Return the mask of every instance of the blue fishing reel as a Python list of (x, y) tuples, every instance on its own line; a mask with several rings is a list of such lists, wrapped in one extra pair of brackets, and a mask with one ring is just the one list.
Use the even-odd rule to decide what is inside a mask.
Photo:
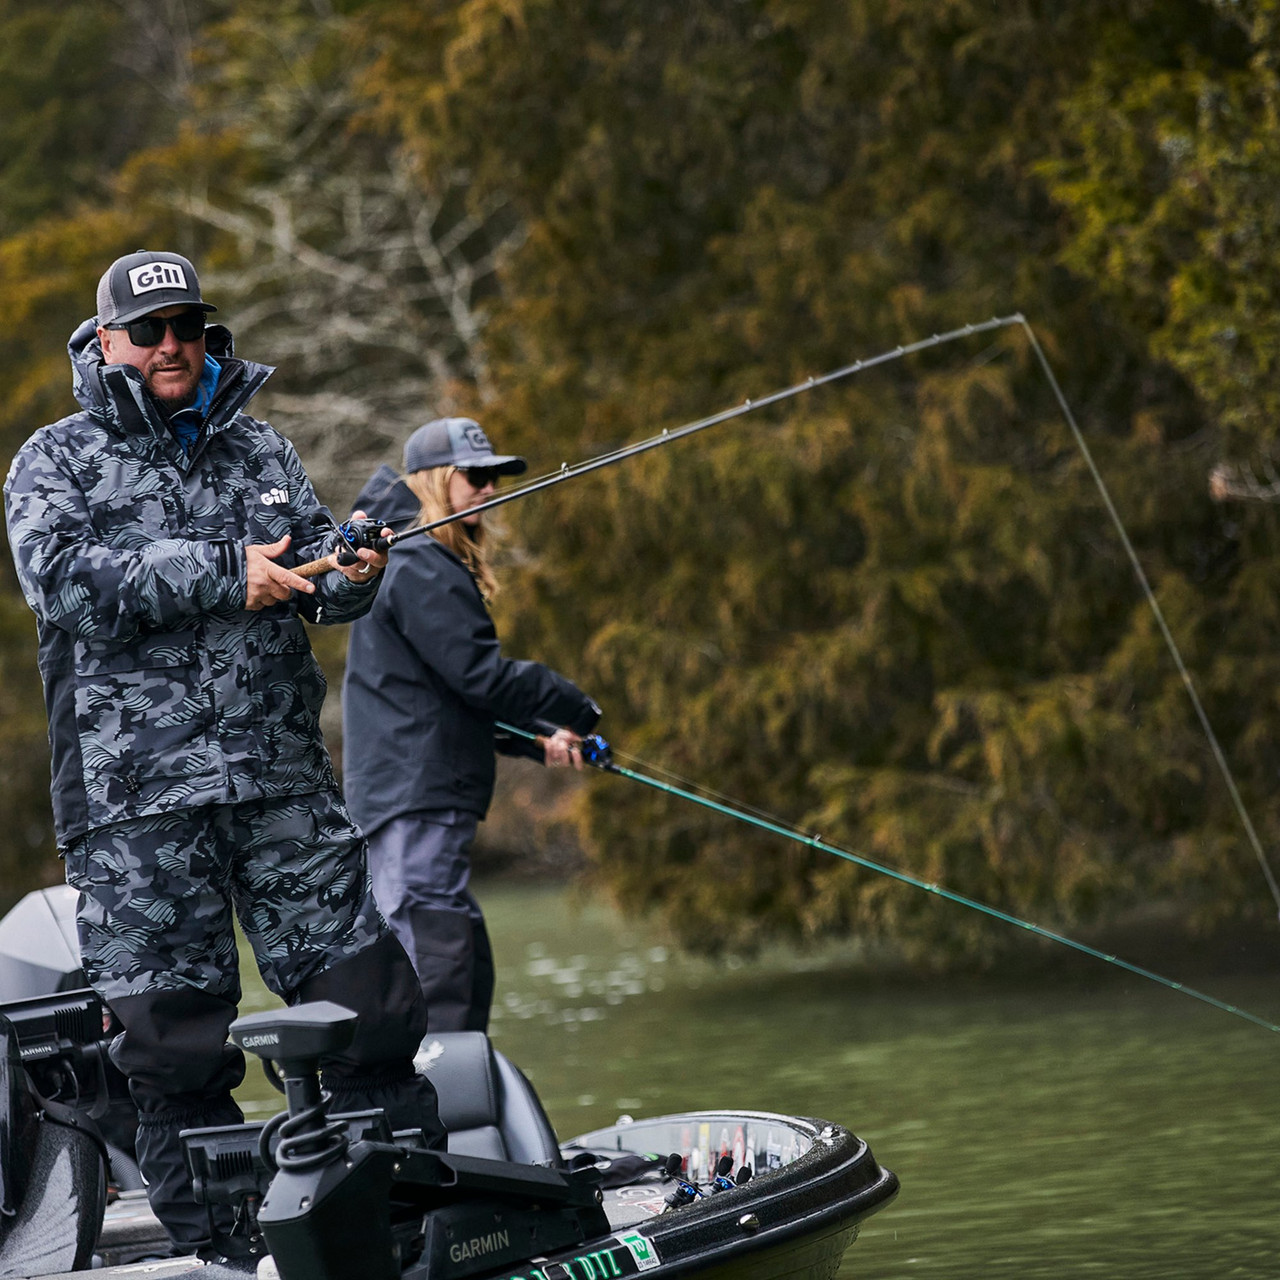
[(386, 552), (391, 546), (390, 540), (380, 534), (385, 522), (371, 518), (350, 519), (336, 527), (340, 540), (337, 547), (339, 565), (349, 566), (361, 562), (355, 552), (360, 549), (369, 549), (379, 553)]
[(733, 1162), (731, 1155), (723, 1154), (717, 1162), (715, 1169), (715, 1174), (710, 1184), (711, 1189), (713, 1194), (724, 1191), (734, 1189), (737, 1184), (730, 1176)]
[(604, 769), (610, 768), (613, 763), (610, 744), (598, 734), (587, 735), (582, 739), (580, 748), (584, 762), (597, 768)]
[(663, 1170), (663, 1181), (674, 1180), (675, 1186), (663, 1199), (669, 1209), (677, 1209), (692, 1203), (699, 1198), (703, 1198), (705, 1194), (696, 1184), (683, 1176), (683, 1158), (678, 1152), (674, 1152), (668, 1157)]

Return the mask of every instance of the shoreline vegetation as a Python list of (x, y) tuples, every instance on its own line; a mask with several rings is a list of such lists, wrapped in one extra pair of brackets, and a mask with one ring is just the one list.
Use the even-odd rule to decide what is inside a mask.
[[(1273, 371), (1280, 331), (1280, 10), (1262, 0), (1088, 0), (1054, 6), (747, 0), (598, 5), (555, 0), (420, 5), (416, 0), (196, 0), (151, 11), (71, 0), (0, 11), (0, 462), (72, 407), (65, 351), (107, 261), (148, 244), (191, 256), (242, 354), (277, 367), (259, 402), (263, 416), (293, 441), (324, 501), (344, 515), (361, 484), (428, 417), (470, 414), (542, 475), (752, 401), (760, 410), (500, 509), (503, 590), (494, 608), (505, 651), (564, 671), (604, 709), (604, 735), (623, 749), (906, 874), (1073, 937), (1103, 936), (1159, 902), (1189, 935), (1242, 937), (1276, 916), (1254, 852), (1123, 543), (1127, 538), (1193, 679), (1263, 850), (1280, 848), (1280, 745), (1274, 732), (1280, 676), (1280, 388)], [(623, 784), (581, 785), (539, 802), (521, 777), (485, 832), (489, 860), (539, 876), (586, 868), (597, 891), (694, 949), (744, 954), (758, 938), (865, 938), (922, 972), (987, 965), (1014, 946), (1007, 927), (876, 874)], [(0, 883), (10, 896), (60, 875), (50, 836), (46, 733), (31, 615), (0, 553)], [(938, 346), (915, 345), (1016, 311), (1031, 324), (1127, 532), (1120, 538), (1024, 331), (987, 331)], [(341, 628), (312, 629), (334, 690), (345, 656)], [(866, 361), (859, 375), (774, 403), (769, 393)]]

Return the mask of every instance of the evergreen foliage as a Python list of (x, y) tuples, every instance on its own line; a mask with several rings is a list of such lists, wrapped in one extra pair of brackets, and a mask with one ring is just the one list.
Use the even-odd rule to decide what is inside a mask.
[[(146, 229), (199, 246), (250, 323), (254, 356), (279, 341), (287, 409), (318, 414), (303, 457), (343, 458), (340, 405), (363, 404), (369, 457), (438, 407), (474, 407), (495, 439), (545, 471), (914, 339), (1021, 309), (1057, 367), (1265, 839), (1275, 840), (1273, 507), (1211, 496), (1215, 463), (1265, 484), (1275, 393), (1276, 4), (1084, 0), (1071, 6), (886, 0), (650, 0), (376, 0), (272, 6), (273, 41), (260, 39), (260, 3), (208, 6), (194, 31), (187, 110), (101, 173), (111, 197), (73, 209), (60, 180), (39, 227), (1, 192), (0, 281), (5, 323), (3, 438), (8, 449), (60, 411), (61, 348), (103, 263)], [(510, 649), (569, 671), (607, 710), (602, 730), (626, 750), (900, 868), (1049, 925), (1107, 922), (1132, 907), (1167, 899), (1200, 925), (1266, 910), (1265, 887), (1181, 684), (1098, 496), (1024, 340), (1009, 329), (888, 365), (506, 509), (522, 565), (506, 575), (499, 622)], [(976, 914), (625, 784), (597, 780), (581, 794), (595, 877), (628, 908), (657, 911), (689, 944), (711, 949), (852, 930), (934, 964), (990, 955), (1008, 937)], [(453, 293), (394, 246), (415, 244), (414, 196), (421, 195), (429, 240), (454, 246)], [(0, 662), (25, 662), (11, 575), (0, 598)], [(2, 737), (6, 751), (36, 722), (29, 702)]]
[[(155, 223), (146, 210), (117, 204), (113, 194), (118, 169), (135, 150), (168, 136), (178, 123), (173, 107), (183, 79), (182, 41), (156, 21), (136, 22), (145, 7), (136, 0), (121, 4), (84, 0), (41, 6), (25, 0), (0, 0), (0, 317), (0, 457), (5, 465), (34, 429), (73, 410), (66, 347), (72, 329), (92, 310), (95, 285), (107, 261), (142, 244)], [(5, 837), (0, 843), (0, 901), (7, 904), (28, 890), (62, 878), (53, 847), (47, 733), (37, 671), (35, 622), (19, 593), (6, 541), (0, 560), (0, 805), (6, 818)]]

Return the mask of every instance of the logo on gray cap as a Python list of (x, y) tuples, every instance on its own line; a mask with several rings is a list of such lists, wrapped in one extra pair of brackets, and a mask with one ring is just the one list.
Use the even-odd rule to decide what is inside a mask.
[(132, 294), (136, 296), (160, 289), (174, 289), (185, 290), (189, 288), (185, 272), (180, 264), (168, 262), (152, 262), (132, 268), (126, 274)]

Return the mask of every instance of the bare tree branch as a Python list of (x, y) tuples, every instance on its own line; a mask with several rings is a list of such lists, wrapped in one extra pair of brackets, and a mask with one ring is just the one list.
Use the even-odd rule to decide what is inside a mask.
[(1224, 461), (1214, 466), (1209, 474), (1209, 492), (1212, 499), (1218, 502), (1233, 500), (1272, 502), (1280, 500), (1280, 474), (1271, 458), (1263, 457), (1257, 465), (1263, 473), (1263, 479), (1259, 479), (1253, 468), (1247, 463)]
[(498, 293), (498, 270), (521, 236), (520, 226), (504, 201), (476, 205), (469, 199), (464, 174), (426, 174), (389, 138), (361, 133), (351, 125), (358, 112), (349, 68), (317, 84), (308, 55), (315, 30), (306, 27), (292, 49), (278, 33), (265, 58), (281, 70), (261, 96), (234, 94), (217, 123), (242, 138), (272, 179), (217, 193), (194, 183), (171, 199), (185, 217), (228, 238), (237, 248), (235, 268), (209, 268), (207, 279), (246, 354), (279, 367), (263, 395), (263, 410), (295, 441), (325, 499), (341, 507), (375, 462), (398, 460), (398, 443), (417, 422), (455, 410), (461, 388), (483, 403), (491, 393), (483, 343), (487, 305)]

